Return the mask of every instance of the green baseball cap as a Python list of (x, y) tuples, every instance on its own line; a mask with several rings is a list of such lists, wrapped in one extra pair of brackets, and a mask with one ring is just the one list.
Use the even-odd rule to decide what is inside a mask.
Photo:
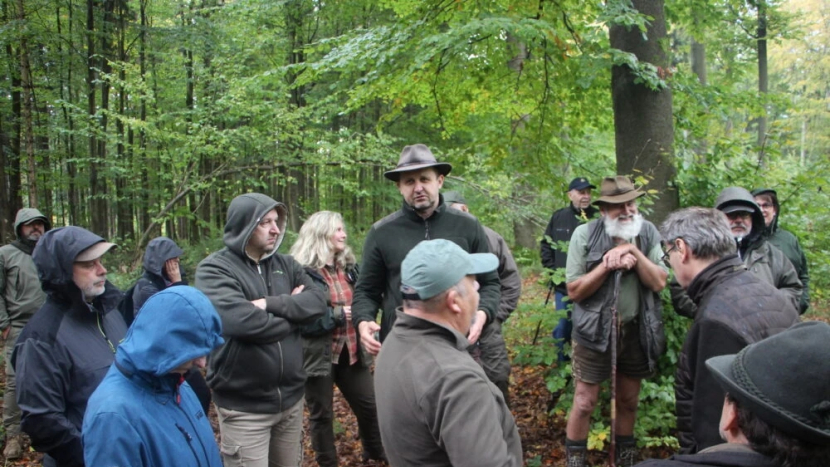
[(446, 239), (424, 240), (416, 245), (407, 255), (401, 264), (401, 289), (403, 298), (413, 300), (427, 300), (447, 290), (462, 280), (465, 276), (490, 272), (496, 270), (498, 266), (498, 258), (490, 253), (468, 253), (455, 243)]

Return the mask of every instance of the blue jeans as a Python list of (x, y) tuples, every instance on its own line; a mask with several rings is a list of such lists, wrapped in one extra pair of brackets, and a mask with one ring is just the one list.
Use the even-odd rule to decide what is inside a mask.
[[(569, 310), (566, 317), (561, 318), (552, 333), (552, 338), (557, 339), (556, 344), (558, 349), (557, 356), (557, 360), (559, 363), (570, 361), (570, 356), (565, 352), (564, 347), (565, 343), (570, 344), (572, 331), (571, 311)], [(570, 307), (571, 303), (563, 301), (566, 295), (558, 291), (555, 291), (555, 310), (563, 310)]]

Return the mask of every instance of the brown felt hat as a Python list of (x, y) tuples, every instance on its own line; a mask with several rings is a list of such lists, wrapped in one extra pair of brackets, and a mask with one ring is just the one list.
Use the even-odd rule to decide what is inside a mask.
[(600, 197), (592, 203), (596, 205), (604, 203), (609, 204), (622, 204), (645, 195), (645, 193), (636, 188), (631, 180), (625, 176), (616, 176), (614, 177), (608, 177), (604, 178), (601, 184)]
[(398, 181), (401, 173), (418, 170), (430, 167), (435, 167), (438, 172), (445, 176), (451, 171), (452, 167), (449, 163), (442, 163), (437, 161), (435, 157), (427, 146), (423, 144), (410, 145), (405, 146), (401, 153), (396, 169), (385, 172), (384, 176), (393, 181)]

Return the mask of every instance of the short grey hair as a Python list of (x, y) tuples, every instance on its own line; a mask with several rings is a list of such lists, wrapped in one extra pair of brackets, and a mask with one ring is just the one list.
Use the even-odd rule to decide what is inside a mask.
[(693, 255), (699, 259), (717, 259), (736, 253), (736, 245), (728, 222), (725, 214), (717, 209), (697, 207), (691, 207), (672, 212), (661, 225), (660, 232), (665, 243), (673, 243), (677, 238), (682, 238), (689, 247)]

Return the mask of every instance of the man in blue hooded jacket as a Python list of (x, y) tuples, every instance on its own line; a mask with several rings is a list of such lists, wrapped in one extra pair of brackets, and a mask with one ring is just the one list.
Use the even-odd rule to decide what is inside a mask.
[(197, 289), (183, 286), (163, 290), (149, 298), (137, 316), (124, 341), (118, 348), (115, 359), (106, 376), (89, 400), (83, 426), (84, 456), (88, 466), (175, 467), (220, 467), (222, 462), (211, 426), (194, 392), (184, 380), (184, 374), (194, 367), (205, 368), (207, 353), (223, 343), (221, 321), (209, 299)]

